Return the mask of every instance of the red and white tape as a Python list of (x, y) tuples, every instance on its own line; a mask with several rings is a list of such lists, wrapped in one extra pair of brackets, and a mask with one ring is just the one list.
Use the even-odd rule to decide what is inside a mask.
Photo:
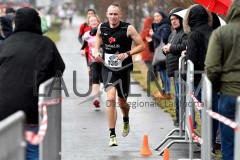
[[(46, 134), (48, 123), (47, 107), (48, 105), (52, 105), (56, 104), (61, 103), (62, 99), (60, 98), (56, 99), (47, 101), (44, 102), (42, 106), (43, 115), (42, 122), (40, 124), (39, 130), (37, 134), (33, 133), (35, 132), (27, 131), (25, 133), (25, 138), (30, 144), (37, 145), (41, 143), (44, 138), (44, 137)], [(39, 111), (41, 110), (41, 106), (39, 106)]]
[(59, 99), (54, 99), (43, 102), (45, 103), (42, 104), (47, 106), (50, 105), (54, 105), (62, 102), (62, 98), (57, 98)]
[(232, 128), (236, 131), (238, 130), (238, 126), (237, 123), (236, 123), (233, 121), (217, 113), (210, 110), (205, 111), (213, 118), (220, 121), (221, 122), (228, 126)]
[(191, 92), (189, 93), (193, 100), (196, 108), (199, 110), (200, 110), (204, 107), (204, 103), (203, 102), (199, 102), (195, 96), (194, 93), (195, 92)]
[(25, 132), (25, 139), (30, 143), (34, 145), (38, 145), (41, 141), (42, 142), (43, 139), (46, 133), (47, 127), (47, 109), (46, 107), (48, 106), (44, 105), (43, 105), (42, 109), (43, 113), (43, 118), (41, 123), (40, 126), (38, 133), (36, 135), (34, 132), (28, 131)]
[(203, 144), (203, 142), (202, 138), (196, 135), (194, 134), (196, 133), (192, 133), (192, 138), (198, 142), (199, 144)]
[(200, 144), (204, 143), (203, 142), (202, 138), (196, 135), (195, 136), (194, 129), (192, 120), (192, 116), (190, 114), (188, 118), (189, 118), (190, 129), (192, 134), (192, 138), (198, 142)]

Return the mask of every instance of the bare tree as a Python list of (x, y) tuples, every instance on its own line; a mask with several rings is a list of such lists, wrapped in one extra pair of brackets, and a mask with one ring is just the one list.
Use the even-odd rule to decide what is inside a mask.
[[(145, 13), (146, 11), (146, 6), (150, 16), (152, 16), (154, 11), (160, 9), (166, 13), (169, 13), (171, 9), (175, 8), (176, 7), (188, 8), (191, 4), (194, 4), (194, 0), (115, 0), (116, 3), (119, 3), (124, 14), (123, 19), (125, 22), (126, 20), (135, 26), (137, 30), (140, 30), (142, 25), (142, 21), (146, 13), (143, 14), (143, 8)], [(75, 0), (76, 4), (76, 6), (83, 12), (87, 11), (86, 10), (86, 6), (89, 6), (90, 3), (94, 3), (96, 11), (102, 21), (106, 21), (106, 14), (107, 8), (112, 2), (113, 4), (113, 0)]]

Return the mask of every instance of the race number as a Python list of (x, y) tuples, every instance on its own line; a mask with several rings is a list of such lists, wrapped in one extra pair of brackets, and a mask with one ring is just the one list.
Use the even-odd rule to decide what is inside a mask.
[(117, 68), (122, 67), (122, 60), (118, 60), (117, 57), (118, 54), (109, 54), (105, 53), (105, 61), (106, 65), (112, 68)]

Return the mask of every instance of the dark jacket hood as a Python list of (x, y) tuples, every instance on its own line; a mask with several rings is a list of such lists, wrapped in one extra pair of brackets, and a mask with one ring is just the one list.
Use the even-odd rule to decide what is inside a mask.
[(212, 17), (211, 12), (210, 12), (205, 8), (201, 5), (197, 4), (190, 6), (187, 11), (187, 12), (183, 21), (183, 24), (184, 32), (187, 34), (191, 31), (195, 29), (197, 27), (206, 24), (208, 24), (209, 27), (212, 27)]
[(228, 23), (237, 20), (235, 19), (239, 20), (240, 18), (240, 0), (233, 0), (233, 1), (228, 11), (227, 17), (226, 19), (226, 23)]
[(15, 20), (15, 26), (14, 33), (24, 31), (26, 31), (39, 34), (41, 35), (42, 34), (41, 27), (41, 23), (40, 18), (38, 12), (31, 8), (25, 7), (26, 8), (21, 8), (17, 10)]

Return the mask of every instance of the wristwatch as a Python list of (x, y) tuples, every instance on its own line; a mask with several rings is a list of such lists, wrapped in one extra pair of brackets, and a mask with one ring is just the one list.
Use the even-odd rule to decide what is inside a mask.
[(131, 56), (130, 51), (127, 51), (126, 53), (128, 56), (129, 58)]

